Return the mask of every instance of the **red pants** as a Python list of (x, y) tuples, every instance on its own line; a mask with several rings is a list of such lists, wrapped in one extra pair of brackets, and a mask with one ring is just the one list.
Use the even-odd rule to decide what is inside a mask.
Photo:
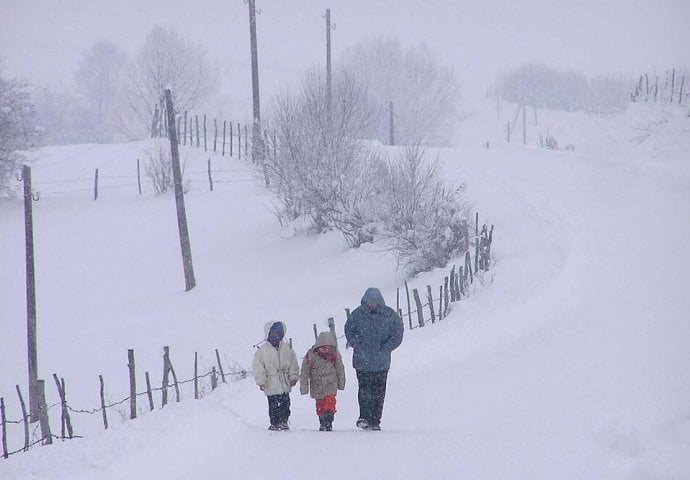
[(331, 412), (336, 413), (336, 399), (335, 395), (328, 395), (321, 399), (316, 399), (316, 412), (318, 416), (322, 416), (325, 412)]

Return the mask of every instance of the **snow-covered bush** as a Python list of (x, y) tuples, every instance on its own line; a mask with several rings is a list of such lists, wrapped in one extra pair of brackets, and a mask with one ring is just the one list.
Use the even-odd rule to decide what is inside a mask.
[(456, 186), (446, 184), (441, 176), (438, 161), (429, 162), (425, 160), (425, 152), (418, 144), (406, 148), (400, 157), (389, 162), (389, 174), (386, 182), (385, 199), (385, 227), (381, 236), (392, 243), (399, 261), (405, 270), (406, 274), (411, 276), (438, 267), (444, 267), (450, 259), (466, 251), (469, 246), (469, 208), (463, 198), (464, 185)]
[(452, 69), (441, 64), (433, 52), (422, 45), (415, 48), (403, 48), (397, 40), (380, 38), (366, 41), (348, 49), (340, 62), (347, 70), (352, 72), (360, 83), (366, 86), (377, 107), (376, 121), (367, 132), (367, 136), (388, 144), (389, 138), (389, 101), (393, 102), (395, 130), (395, 144), (400, 145), (411, 145), (417, 143), (428, 145), (448, 145), (453, 143), (458, 125), (463, 117), (461, 110), (461, 86)]
[[(150, 180), (156, 195), (164, 194), (173, 189), (173, 183), (172, 162), (169, 141), (162, 139), (153, 139), (149, 145), (143, 151), (145, 172)], [(186, 164), (185, 159), (180, 159), (180, 166), (183, 178)], [(183, 182), (185, 192), (188, 190), (189, 182)]]
[(372, 113), (366, 93), (350, 74), (340, 73), (333, 83), (332, 106), (330, 115), (327, 106), (325, 80), (319, 73), (313, 72), (303, 78), (300, 90), (297, 94), (287, 90), (277, 95), (273, 105), (270, 122), (275, 133), (275, 142), (270, 138), (258, 173), (262, 176), (280, 201), (279, 218), (289, 221), (305, 214), (312, 219), (315, 230), (320, 232), (335, 228), (343, 232), (350, 243), (356, 246), (360, 244), (359, 231), (364, 221), (357, 209), (363, 198), (370, 194), (371, 181), (366, 181), (377, 162), (376, 155), (367, 151), (360, 140), (363, 131), (371, 123)]
[(35, 107), (25, 86), (14, 80), (6, 80), (0, 76), (0, 196), (11, 195), (10, 182), (23, 159), (22, 151), (29, 150), (37, 146), (41, 138), (42, 131), (37, 124)]

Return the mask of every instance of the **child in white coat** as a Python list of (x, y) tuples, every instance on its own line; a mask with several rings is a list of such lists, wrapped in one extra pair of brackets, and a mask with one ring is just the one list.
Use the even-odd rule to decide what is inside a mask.
[(253, 375), (256, 383), (266, 395), (268, 400), (270, 424), (269, 429), (273, 431), (282, 430), (289, 430), (290, 402), (289, 394), (292, 387), (296, 385), (300, 375), (296, 354), (288, 342), (284, 341), (286, 330), (285, 322), (267, 322), (264, 327), (266, 341), (261, 346), (255, 354), (253, 362)]

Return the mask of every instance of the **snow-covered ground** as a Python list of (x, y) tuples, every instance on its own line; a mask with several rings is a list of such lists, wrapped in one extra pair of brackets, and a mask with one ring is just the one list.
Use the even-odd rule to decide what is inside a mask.
[[(111, 429), (103, 432), (99, 416), (73, 414), (76, 433), (85, 438), (31, 450), (0, 462), (0, 479), (259, 478), (690, 479), (690, 382), (686, 371), (690, 360), (690, 254), (685, 242), (690, 235), (690, 120), (683, 109), (632, 107), (623, 115), (605, 118), (539, 111), (539, 125), (530, 127), (527, 147), (516, 132), (511, 145), (504, 144), (505, 122), (513, 119), (514, 107), (505, 106), (499, 119), (487, 103), (464, 124), (459, 147), (438, 151), (448, 179), (465, 182), (482, 218), (496, 225), (493, 269), (442, 323), (409, 332), (393, 357), (381, 433), (355, 431), (357, 383), (346, 352), (348, 386), (339, 396), (334, 433), (319, 433), (312, 400), (292, 392), (291, 433), (267, 433), (266, 400), (250, 380), (228, 384), (194, 402), (190, 384), (183, 386), (184, 401), (150, 413), (140, 398), (140, 419), (125, 422), (114, 408), (110, 411)], [(402, 283), (391, 255), (375, 245), (349, 251), (337, 233), (312, 238), (291, 227), (281, 228), (271, 212), (271, 201), (240, 160), (185, 148), (191, 189), (186, 198), (198, 288), (185, 294), (172, 196), (154, 197), (147, 183), (140, 197), (136, 185), (136, 159), (147, 142), (122, 145), (88, 145), (46, 148), (38, 152), (32, 179), (42, 195), (34, 208), (41, 377), (48, 379), (54, 371), (66, 379), (69, 403), (75, 408), (98, 407), (98, 375), (103, 374), (110, 402), (128, 396), (126, 349), (136, 349), (139, 391), (144, 388), (143, 371), (150, 371), (153, 383), (160, 384), (162, 347), (168, 344), (178, 377), (191, 378), (194, 352), (199, 351), (205, 372), (214, 362), (213, 349), (220, 349), (226, 361), (248, 366), (265, 321), (283, 319), (300, 357), (312, 343), (312, 322), (325, 329), (327, 317), (334, 316), (341, 334), (345, 307), (355, 308), (366, 286), (380, 286), (388, 302), (395, 303), (395, 288)], [(5, 397), (10, 420), (20, 416), (13, 385), (26, 385), (23, 229), (23, 206), (19, 201), (0, 203), (0, 395)], [(536, 149), (539, 133), (549, 131), (561, 145), (575, 144), (574, 153)], [(414, 278), (412, 286), (439, 285), (445, 270)], [(211, 193), (205, 183), (208, 156), (221, 181)], [(19, 427), (10, 424), (10, 449), (20, 448), (24, 437)], [(92, 200), (93, 168), (101, 175), (99, 200)], [(59, 410), (52, 409), (52, 431), (59, 430)], [(57, 400), (52, 381), (48, 385), (50, 404)]]

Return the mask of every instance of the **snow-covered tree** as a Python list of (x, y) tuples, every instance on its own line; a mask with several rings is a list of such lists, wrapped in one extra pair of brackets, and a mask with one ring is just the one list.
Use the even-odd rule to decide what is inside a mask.
[(432, 51), (422, 45), (415, 48), (403, 48), (397, 40), (380, 38), (366, 41), (348, 49), (340, 62), (343, 68), (354, 73), (359, 82), (365, 85), (378, 108), (377, 121), (369, 135), (384, 143), (389, 143), (389, 101), (394, 103), (395, 143), (401, 145), (423, 144), (428, 145), (447, 145), (453, 143), (458, 125), (462, 119), (461, 102), (461, 86), (452, 69), (441, 64)]
[(171, 88), (174, 98), (175, 108), (180, 111), (196, 108), (217, 86), (217, 75), (207, 59), (204, 49), (198, 44), (186, 38), (173, 28), (164, 26), (156, 26), (150, 32), (135, 58), (132, 72), (129, 98), (130, 106), (133, 110), (140, 128), (147, 132), (151, 129), (152, 119), (157, 106), (161, 112), (165, 88)]
[(10, 181), (16, 173), (23, 158), (23, 151), (30, 150), (38, 145), (41, 135), (41, 130), (37, 124), (35, 107), (27, 90), (26, 86), (15, 80), (8, 80), (0, 77), (0, 195), (6, 195), (11, 194)]
[(92, 141), (99, 142), (107, 142), (117, 140), (120, 134), (123, 111), (126, 104), (124, 96), (124, 88), (128, 65), (128, 60), (126, 54), (112, 42), (102, 41), (95, 44), (84, 52), (75, 74), (75, 82), (87, 121), (91, 128), (90, 136)]

